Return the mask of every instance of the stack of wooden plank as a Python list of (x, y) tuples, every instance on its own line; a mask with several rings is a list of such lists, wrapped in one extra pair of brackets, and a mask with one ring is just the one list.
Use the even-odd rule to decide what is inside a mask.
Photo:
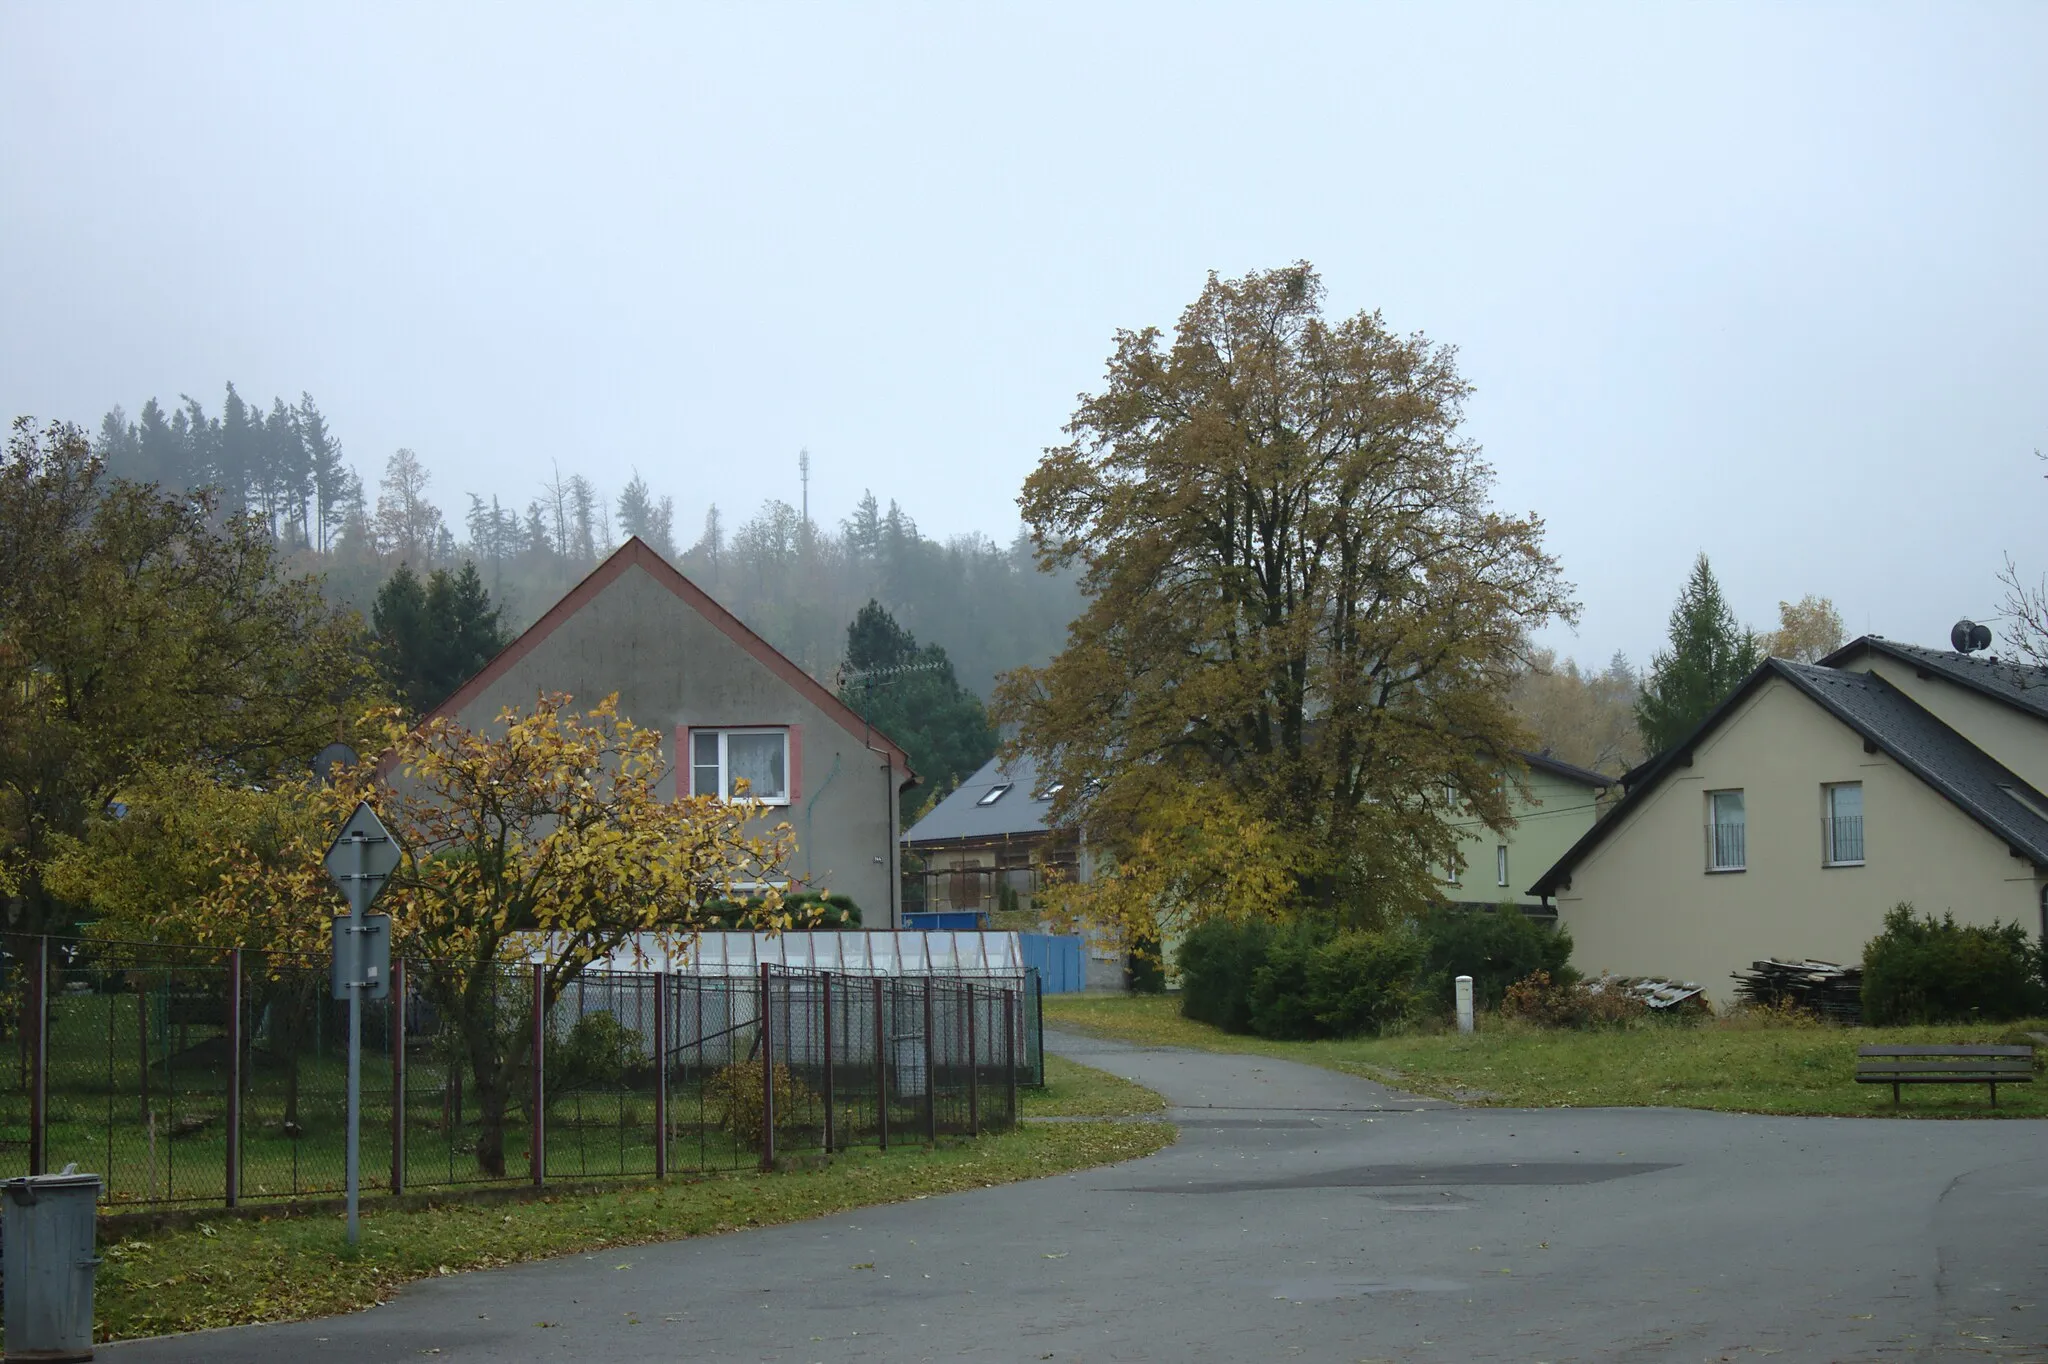
[(1849, 1023), (1860, 1023), (1862, 968), (1815, 960), (1787, 961), (1772, 959), (1753, 962), (1749, 970), (1733, 972), (1736, 995), (1747, 1002), (1777, 1006), (1792, 1005), (1812, 1012), (1825, 1019)]

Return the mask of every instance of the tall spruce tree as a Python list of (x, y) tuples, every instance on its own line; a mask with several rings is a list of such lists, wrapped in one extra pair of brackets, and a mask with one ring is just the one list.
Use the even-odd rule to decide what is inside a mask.
[(1753, 634), (1739, 625), (1712, 572), (1704, 552), (1698, 558), (1670, 618), (1670, 647), (1656, 654), (1635, 708), (1642, 739), (1652, 754), (1661, 753), (1680, 742), (1764, 660), (1763, 648)]
[(674, 560), (678, 555), (673, 536), (674, 505), (672, 497), (654, 498), (646, 482), (636, 469), (632, 479), (621, 492), (617, 501), (618, 523), (623, 535), (640, 537), (666, 559)]
[(473, 562), (465, 562), (457, 573), (437, 568), (424, 580), (403, 562), (378, 590), (373, 609), (379, 669), (389, 687), (414, 715), (422, 715), (454, 692), (509, 642), (496, 609)]
[(871, 598), (848, 625), (842, 695), (857, 709), (863, 710), (879, 730), (903, 747), (923, 781), (923, 789), (904, 793), (902, 811), (906, 825), (914, 812), (934, 791), (943, 796), (995, 754), (996, 736), (979, 699), (960, 685), (943, 646), (919, 644), (879, 603)]

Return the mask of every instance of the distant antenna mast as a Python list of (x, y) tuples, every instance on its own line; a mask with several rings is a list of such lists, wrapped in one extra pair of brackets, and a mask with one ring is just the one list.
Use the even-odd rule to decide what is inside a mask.
[(800, 449), (799, 460), (800, 475), (802, 487), (802, 524), (807, 528), (810, 523), (808, 508), (808, 490), (811, 462), (807, 448)]

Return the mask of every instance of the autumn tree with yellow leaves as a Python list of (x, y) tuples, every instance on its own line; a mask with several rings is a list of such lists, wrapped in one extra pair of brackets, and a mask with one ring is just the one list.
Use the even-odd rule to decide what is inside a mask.
[[(443, 716), (410, 730), (390, 725), (387, 752), (323, 786), (304, 781), (258, 795), (211, 791), (192, 815), (144, 805), (131, 816), (175, 834), (180, 847), (206, 834), (204, 857), (168, 851), (164, 840), (130, 838), (111, 828), (66, 860), (65, 885), (102, 912), (101, 931), (207, 944), (266, 947), (280, 960), (325, 956), (331, 920), (346, 908), (321, 859), (356, 801), (368, 799), (403, 847), (403, 858), (374, 907), (392, 918), (393, 952), (407, 958), (420, 991), (459, 1035), (481, 1115), (476, 1160), (487, 1176), (505, 1173), (505, 1114), (531, 1064), (531, 966), (539, 963), (543, 1006), (551, 1006), (592, 963), (631, 950), (643, 934), (678, 945), (708, 920), (705, 905), (783, 879), (794, 841), (786, 823), (764, 828), (764, 809), (749, 801), (657, 794), (668, 771), (657, 733), (618, 715), (615, 696), (582, 713), (559, 694), (542, 696), (529, 711), (504, 710), (489, 729), (470, 730)], [(755, 912), (763, 927), (789, 926), (778, 895), (770, 889)], [(166, 872), (172, 891), (149, 893), (152, 875)]]
[(1492, 473), (1460, 426), (1468, 388), (1448, 347), (1389, 331), (1377, 314), (1325, 318), (1323, 285), (1311, 266), (1301, 264), (1226, 281), (1213, 276), (1168, 338), (1156, 329), (1119, 333), (1103, 390), (1083, 398), (1063, 445), (1047, 451), (1019, 500), (1044, 568), (1080, 565), (1086, 605), (1065, 650), (1044, 667), (1011, 673), (998, 692), (996, 714), (1039, 761), (1057, 824), (1078, 828), (1105, 859), (1103, 875), (1055, 893), (1064, 910), (1139, 941), (1213, 914), (1322, 914), (1365, 923), (1425, 902), (1458, 839), (1442, 815), (1448, 795), (1495, 828), (1512, 823), (1500, 775), (1528, 740), (1509, 698), (1531, 629), (1577, 611), (1534, 517), (1504, 514), (1488, 504)]

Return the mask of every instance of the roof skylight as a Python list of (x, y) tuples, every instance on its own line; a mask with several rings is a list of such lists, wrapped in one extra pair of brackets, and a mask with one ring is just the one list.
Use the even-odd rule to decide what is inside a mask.
[(992, 805), (1002, 798), (1011, 788), (1013, 784), (1006, 782), (991, 787), (977, 802), (977, 806), (985, 807)]

